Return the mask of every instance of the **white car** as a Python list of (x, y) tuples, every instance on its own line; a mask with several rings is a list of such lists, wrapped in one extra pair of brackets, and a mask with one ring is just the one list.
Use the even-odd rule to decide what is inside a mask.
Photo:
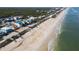
[(0, 29), (0, 37), (3, 36), (7, 35), (13, 31), (15, 31), (11, 28), (13, 27), (4, 27)]

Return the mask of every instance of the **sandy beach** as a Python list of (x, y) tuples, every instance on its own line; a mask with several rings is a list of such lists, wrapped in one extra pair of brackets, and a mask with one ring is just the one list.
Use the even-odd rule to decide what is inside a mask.
[(30, 31), (21, 37), (23, 37), (23, 39), (21, 38), (17, 39), (17, 42), (13, 42), (8, 45), (7, 46), (2, 48), (1, 50), (5, 50), (18, 51), (48, 51), (49, 49), (49, 51), (54, 49), (54, 46), (56, 45), (54, 45), (56, 42), (57, 35), (59, 32), (63, 19), (67, 11), (68, 10), (66, 10), (62, 11), (56, 18), (51, 18), (42, 23), (36, 27), (34, 28)]
[(53, 51), (54, 50), (58, 40), (57, 41), (58, 35), (59, 33), (60, 35), (61, 26), (64, 20), (65, 16), (66, 15), (68, 10), (70, 9), (68, 7), (67, 9), (60, 13), (60, 15), (58, 15), (58, 17), (54, 20), (57, 20), (53, 23), (55, 23), (53, 27), (52, 26), (51, 35), (48, 37), (50, 37), (50, 41), (48, 43), (48, 49), (49, 51)]

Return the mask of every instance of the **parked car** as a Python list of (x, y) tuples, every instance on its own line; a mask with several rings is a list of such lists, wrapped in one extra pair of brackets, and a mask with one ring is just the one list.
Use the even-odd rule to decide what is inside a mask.
[(0, 37), (3, 36), (7, 35), (15, 30), (12, 29), (12, 27), (4, 27), (0, 29)]
[(0, 30), (0, 37), (7, 35), (6, 31), (5, 31), (1, 29)]
[(15, 30), (20, 28), (21, 26), (21, 22), (13, 22), (12, 25), (14, 29)]
[(7, 33), (9, 33), (15, 30), (11, 27), (4, 27), (0, 29), (3, 30)]

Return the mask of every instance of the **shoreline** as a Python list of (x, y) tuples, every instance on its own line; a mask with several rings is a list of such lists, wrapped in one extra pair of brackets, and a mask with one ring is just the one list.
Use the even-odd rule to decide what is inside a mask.
[[(56, 44), (57, 46), (57, 41), (59, 40), (57, 40), (59, 33), (60, 33), (62, 24), (64, 20), (65, 16), (66, 15), (68, 10), (70, 9), (68, 8), (62, 12), (59, 16), (60, 18), (58, 24), (59, 22), (58, 27), (56, 24), (57, 29), (55, 30), (58, 30), (54, 32), (56, 33), (53, 35), (55, 35), (53, 39), (52, 37), (49, 43), (49, 47), (48, 45), (49, 48), (49, 51), (54, 51), (55, 49)], [(62, 20), (61, 21), (61, 19), (62, 19)]]
[[(63, 17), (63, 15), (65, 15), (64, 11), (61, 12), (56, 18), (52, 18), (39, 25), (38, 28), (35, 29), (36, 31), (34, 31), (34, 29), (32, 31), (34, 31), (35, 33), (32, 34), (30, 37), (27, 37), (27, 39), (23, 43), (21, 46), (13, 50), (17, 50), (18, 51), (19, 50), (39, 51), (40, 50), (40, 51), (48, 51), (49, 50), (49, 45), (48, 46), (49, 42), (51, 39), (52, 36), (51, 35), (52, 35), (52, 30), (54, 30), (55, 31), (54, 27), (56, 27), (58, 22), (60, 21), (61, 18)], [(57, 34), (56, 33), (53, 34), (53, 36), (56, 36)], [(57, 22), (56, 20), (58, 20)], [(51, 25), (53, 25), (52, 27)], [(45, 27), (45, 26), (47, 26)], [(47, 27), (49, 27), (47, 28)], [(59, 25), (59, 24), (58, 24)], [(51, 36), (51, 37), (50, 36)]]
[[(56, 28), (60, 24), (58, 23), (63, 16), (64, 15), (64, 12), (65, 10), (60, 13), (59, 15), (58, 14), (56, 18), (51, 18), (45, 21), (46, 21), (38, 25), (39, 25), (24, 35), (22, 37), (25, 39), (19, 38), (17, 43), (16, 42), (11, 43), (11, 45), (9, 45), (8, 46), (3, 48), (3, 49), (0, 49), (4, 51), (4, 50), (10, 50), (11, 51), (13, 50), (13, 51), (48, 51), (49, 50), (49, 45), (48, 45), (51, 40), (52, 36), (53, 35), (54, 38), (57, 35), (57, 33), (54, 33), (58, 31), (55, 31), (55, 29), (54, 28)], [(54, 34), (52, 34), (52, 31)], [(53, 25), (52, 27), (51, 25)], [(12, 46), (13, 48), (11, 48)], [(23, 42), (21, 43), (21, 42)], [(18, 46), (18, 45), (20, 45)], [(58, 24), (57, 23), (58, 23)], [(19, 43), (20, 43), (20, 44)]]

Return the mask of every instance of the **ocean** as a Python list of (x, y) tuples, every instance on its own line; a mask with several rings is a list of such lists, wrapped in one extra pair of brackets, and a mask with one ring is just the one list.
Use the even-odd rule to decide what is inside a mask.
[(79, 8), (77, 7), (70, 7), (72, 8), (68, 8), (70, 9), (68, 10), (63, 22), (62, 27), (61, 25), (61, 30), (59, 31), (61, 31), (59, 35), (58, 36), (57, 40), (58, 40), (57, 44), (55, 48), (56, 51), (79, 51)]

